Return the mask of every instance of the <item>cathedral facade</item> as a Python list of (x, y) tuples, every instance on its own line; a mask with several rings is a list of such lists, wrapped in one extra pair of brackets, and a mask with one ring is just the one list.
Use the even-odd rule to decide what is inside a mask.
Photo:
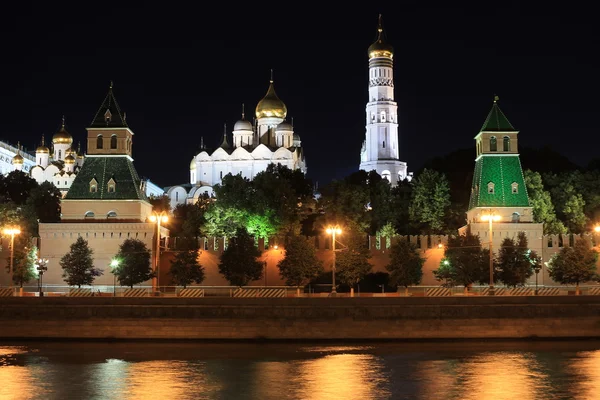
[(369, 65), (369, 87), (368, 91), (369, 97), (366, 107), (366, 136), (361, 148), (359, 170), (375, 171), (394, 186), (403, 180), (410, 177), (407, 172), (407, 163), (399, 160), (399, 139), (397, 105), (394, 99), (393, 60), (394, 53), (393, 47), (384, 41), (381, 15), (379, 15), (378, 38), (368, 49)]
[(207, 149), (202, 142), (200, 152), (194, 156), (189, 165), (190, 175), (189, 184), (173, 186), (165, 188), (172, 208), (180, 204), (195, 203), (201, 195), (212, 195), (214, 185), (221, 183), (223, 177), (228, 174), (240, 175), (251, 180), (259, 173), (265, 171), (270, 163), (281, 164), (291, 169), (299, 169), (306, 174), (306, 164), (299, 134), (294, 132), (293, 125), (286, 121), (287, 113), (287, 107), (279, 98), (275, 92), (273, 79), (271, 78), (267, 92), (263, 99), (259, 101), (256, 107), (254, 123), (246, 120), (245, 111), (242, 106), (242, 118), (235, 123), (232, 133), (232, 144), (228, 142), (226, 126), (220, 146), (215, 149)]

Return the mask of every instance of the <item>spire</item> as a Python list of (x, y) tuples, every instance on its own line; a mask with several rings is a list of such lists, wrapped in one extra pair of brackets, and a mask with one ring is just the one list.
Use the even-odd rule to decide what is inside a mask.
[(382, 15), (380, 13), (378, 19), (377, 34), (377, 38), (375, 42), (368, 48), (369, 59), (382, 57), (389, 58), (393, 58), (393, 47), (385, 43), (383, 29), (382, 19)]
[(109, 89), (107, 94), (96, 114), (90, 126), (93, 128), (99, 128), (112, 127), (110, 128), (128, 127), (124, 113), (122, 113), (113, 93), (113, 82), (110, 81)]
[(245, 106), (243, 102), (242, 105), (242, 115), (241, 119), (244, 120), (245, 120)]
[(205, 149), (204, 144), (203, 135), (201, 138), (201, 142), (200, 146), (201, 150), (204, 150)]
[(80, 155), (81, 153), (81, 144), (82, 143), (78, 142), (77, 150), (77, 154)]
[(45, 146), (45, 143), (44, 134), (42, 134), (41, 141), (41, 146)]
[(295, 118), (291, 117), (291, 125), (293, 129), (294, 123), (294, 121), (293, 123), (294, 119)]
[(480, 131), (480, 132), (487, 131), (514, 132), (517, 131), (509, 121), (501, 110), (498, 105), (499, 97), (495, 94), (492, 107)]
[(17, 146), (17, 155), (20, 155), (21, 145), (20, 146), (20, 141), (18, 141)]
[(223, 140), (220, 146), (221, 148), (226, 149), (230, 148), (230, 146), (228, 142), (227, 143), (227, 138), (226, 133), (227, 135), (226, 126), (226, 122), (224, 125)]
[(273, 69), (271, 69), (270, 72), (270, 83), (272, 84), (274, 82), (273, 75)]
[(382, 39), (382, 34), (383, 30), (382, 25), (382, 14), (379, 14), (378, 21), (378, 29), (377, 27), (378, 34), (378, 39), (376, 40), (381, 41)]

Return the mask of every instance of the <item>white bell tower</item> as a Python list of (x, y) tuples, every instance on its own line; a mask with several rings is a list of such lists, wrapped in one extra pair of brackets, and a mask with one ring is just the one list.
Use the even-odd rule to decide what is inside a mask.
[(397, 110), (397, 104), (394, 100), (393, 59), (393, 47), (384, 42), (381, 15), (379, 15), (378, 38), (368, 49), (369, 61), (369, 100), (366, 106), (366, 137), (361, 150), (361, 161), (359, 169), (367, 171), (374, 170), (394, 186), (407, 177), (407, 164), (399, 160), (398, 121)]

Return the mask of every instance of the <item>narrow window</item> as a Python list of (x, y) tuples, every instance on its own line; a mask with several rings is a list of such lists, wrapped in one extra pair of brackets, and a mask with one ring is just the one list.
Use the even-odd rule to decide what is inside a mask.
[(384, 140), (382, 144), (384, 149), (386, 146), (385, 141)]
[(97, 149), (103, 149), (103, 137), (102, 135), (98, 135), (97, 140)]
[(371, 121), (374, 122), (375, 120), (375, 113), (371, 113)]
[(381, 114), (381, 122), (386, 122), (386, 116), (385, 111), (382, 111)]
[(492, 136), (490, 139), (490, 151), (497, 151), (497, 140), (495, 136)]
[(222, 181), (223, 175), (223, 171), (220, 171), (220, 178)]
[(117, 149), (117, 135), (114, 135), (114, 133), (111, 137), (110, 148), (113, 149)]
[(507, 136), (506, 135), (503, 139), (503, 151), (508, 152), (510, 152), (510, 138)]
[(518, 194), (518, 184), (515, 182), (514, 181), (511, 185), (511, 190), (512, 194)]
[(488, 194), (493, 194), (495, 193), (495, 189), (494, 186), (495, 186), (493, 182), (489, 182), (488, 185)]
[(60, 149), (58, 152), (58, 159), (60, 160), (62, 157), (62, 153)]
[(179, 198), (178, 193), (179, 192), (176, 192), (175, 195), (175, 200), (178, 201), (178, 196)]

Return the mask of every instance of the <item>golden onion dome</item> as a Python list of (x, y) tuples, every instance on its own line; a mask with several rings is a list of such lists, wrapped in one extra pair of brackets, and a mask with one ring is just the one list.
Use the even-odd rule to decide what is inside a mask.
[(56, 133), (54, 135), (52, 139), (52, 143), (55, 144), (72, 144), (73, 140), (72, 136), (66, 131), (64, 124), (63, 124), (60, 130)]
[(71, 147), (69, 148), (65, 151), (65, 154), (66, 156), (71, 155), (76, 158), (77, 152)]
[(370, 46), (369, 45), (368, 51), (369, 59), (374, 58), (378, 58), (382, 57), (393, 58), (393, 47), (390, 45), (384, 42), (383, 37), (383, 31), (382, 26), (381, 15), (379, 15), (379, 22), (377, 32), (378, 30), (378, 37), (376, 41)]
[(75, 162), (75, 157), (72, 156), (74, 155), (69, 155), (65, 157), (64, 162), (66, 164), (74, 164)]
[(261, 118), (274, 117), (278, 118), (285, 119), (287, 114), (287, 107), (277, 96), (274, 89), (273, 80), (271, 80), (267, 93), (265, 96), (258, 104), (255, 111), (256, 118), (260, 119)]
[(193, 158), (190, 163), (190, 170), (195, 170), (196, 168), (196, 160), (197, 159)]
[(40, 145), (36, 150), (36, 154), (42, 153), (43, 154), (49, 154), (49, 148), (44, 145)]
[(12, 159), (12, 164), (15, 165), (21, 165), (24, 163), (24, 159), (23, 158), (20, 154), (16, 154)]

